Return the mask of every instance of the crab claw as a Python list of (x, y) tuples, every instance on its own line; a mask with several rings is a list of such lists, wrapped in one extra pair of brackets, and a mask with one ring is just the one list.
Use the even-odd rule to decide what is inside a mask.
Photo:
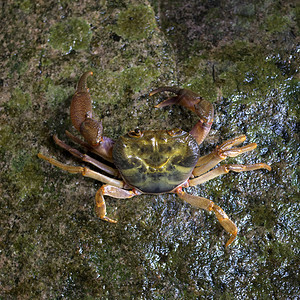
[(155, 106), (155, 107), (159, 108), (175, 104), (181, 105), (189, 109), (198, 115), (200, 119), (190, 132), (190, 133), (196, 140), (198, 144), (201, 144), (209, 132), (212, 125), (214, 113), (214, 109), (212, 104), (200, 96), (193, 92), (187, 89), (182, 89), (175, 87), (161, 87), (150, 92), (150, 96), (160, 92), (171, 92), (176, 94), (176, 96), (171, 97), (162, 102)]
[(84, 73), (79, 80), (76, 91), (73, 97), (71, 102), (70, 111), (71, 120), (73, 125), (82, 135), (87, 142), (89, 144), (93, 146), (98, 145), (102, 140), (102, 136), (103, 128), (102, 123), (92, 118), (92, 105), (90, 96), (89, 91), (87, 87), (87, 78), (94, 73), (90, 71)]

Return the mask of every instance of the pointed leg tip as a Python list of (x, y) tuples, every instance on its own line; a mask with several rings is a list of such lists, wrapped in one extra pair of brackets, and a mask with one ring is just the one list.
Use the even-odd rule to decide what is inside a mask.
[(162, 102), (161, 102), (153, 107), (157, 108), (161, 108), (165, 106), (164, 104), (163, 106), (164, 101)]
[(225, 246), (225, 248), (228, 248), (229, 244), (230, 246), (236, 238), (237, 235), (232, 235), (226, 243)]
[(111, 223), (115, 223), (113, 224), (117, 223), (117, 221), (109, 218), (110, 217), (105, 216), (100, 218), (102, 219), (101, 220)]
[(265, 163), (265, 167), (264, 165), (265, 169), (267, 169), (269, 171), (273, 170), (272, 169), (272, 167), (266, 164)]
[(37, 154), (38, 158), (43, 159), (44, 155), (40, 153)]
[(42, 159), (51, 163), (51, 161), (52, 159), (46, 156), (41, 153), (39, 153), (37, 154), (38, 158)]
[(55, 143), (58, 141), (59, 141), (59, 139), (57, 135), (55, 135), (57, 134), (53, 135), (53, 139)]

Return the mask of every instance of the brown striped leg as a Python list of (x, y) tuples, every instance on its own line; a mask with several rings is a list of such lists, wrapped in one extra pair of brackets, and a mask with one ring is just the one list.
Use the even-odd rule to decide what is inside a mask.
[(110, 162), (113, 162), (112, 155), (112, 151), (114, 143), (114, 141), (107, 137), (103, 136), (102, 140), (99, 144), (95, 145), (91, 145), (84, 141), (83, 141), (79, 138), (68, 131), (66, 130), (65, 132), (68, 137), (69, 138), (75, 143), (76, 143), (84, 147), (90, 151), (100, 156), (106, 160)]
[(74, 156), (81, 159), (82, 161), (87, 162), (97, 167), (102, 170), (111, 175), (116, 176), (118, 175), (118, 171), (117, 170), (102, 163), (86, 154), (82, 154), (81, 152), (74, 148), (73, 148), (61, 140), (55, 135), (54, 134), (53, 138), (56, 144), (62, 148), (66, 150)]

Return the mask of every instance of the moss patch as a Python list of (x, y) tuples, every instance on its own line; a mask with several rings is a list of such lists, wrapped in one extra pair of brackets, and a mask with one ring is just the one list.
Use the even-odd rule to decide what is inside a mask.
[(288, 17), (280, 15), (281, 14), (276, 14), (269, 16), (266, 18), (265, 29), (271, 33), (277, 33), (282, 32), (288, 29), (290, 25), (290, 21), (288, 18)]
[(20, 150), (14, 156), (11, 162), (10, 171), (8, 175), (10, 181), (15, 183), (19, 191), (19, 197), (22, 198), (33, 195), (39, 192), (40, 188), (43, 184), (44, 180), (44, 175), (40, 173), (40, 163), (37, 158), (30, 153)]
[(96, 71), (94, 79), (90, 81), (89, 86), (91, 87), (91, 91), (92, 99), (101, 102), (108, 103), (112, 104), (121, 102), (126, 99), (126, 95), (140, 92), (149, 87), (151, 83), (159, 77), (160, 73), (159, 68), (151, 67), (146, 63), (144, 64), (125, 69), (122, 71), (112, 71), (108, 70)]
[[(3, 125), (1, 123), (0, 134), (0, 153), (2, 160), (7, 159), (7, 151), (14, 147), (15, 146), (14, 139), (13, 130), (11, 126), (7, 124)], [(6, 159), (5, 157), (6, 155)]]
[(90, 31), (90, 27), (88, 23), (84, 20), (80, 18), (68, 18), (68, 19), (54, 25), (50, 30), (49, 44), (55, 49), (59, 49), (68, 54), (72, 50), (76, 50), (87, 49), (91, 40), (92, 36), (92, 32)]
[(126, 39), (131, 40), (140, 40), (148, 37), (151, 33), (156, 27), (156, 23), (155, 18), (153, 11), (150, 6), (142, 5), (136, 6), (130, 6), (127, 10), (120, 12), (118, 17), (117, 24), (113, 29), (117, 34)]
[(9, 102), (7, 103), (7, 107), (10, 113), (14, 115), (15, 114), (23, 112), (31, 107), (32, 105), (31, 99), (29, 94), (28, 93), (24, 93), (20, 88), (15, 88), (12, 92)]
[(184, 71), (186, 78), (187, 87), (197, 92), (207, 99), (216, 99), (219, 87), (222, 92), (222, 96), (228, 97), (237, 92), (251, 95), (255, 93), (258, 96), (264, 96), (268, 93), (270, 86), (274, 85), (282, 79), (282, 71), (278, 68), (278, 64), (275, 57), (269, 56), (263, 48), (254, 44), (239, 40), (234, 41), (234, 42), (215, 49), (212, 53), (205, 52), (200, 56), (189, 57), (184, 64)]
[(66, 88), (52, 84), (49, 84), (47, 90), (46, 94), (46, 98), (49, 104), (53, 107), (55, 107), (60, 104), (64, 102), (68, 97), (74, 93), (74, 88), (71, 87), (66, 89)]

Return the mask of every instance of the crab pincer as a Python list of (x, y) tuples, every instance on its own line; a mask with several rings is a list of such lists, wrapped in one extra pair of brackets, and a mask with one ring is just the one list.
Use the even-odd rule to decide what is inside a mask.
[(177, 95), (167, 99), (155, 106), (155, 107), (159, 108), (175, 104), (183, 106), (189, 109), (198, 115), (200, 119), (196, 124), (191, 130), (190, 133), (196, 140), (198, 144), (201, 144), (209, 132), (213, 123), (214, 111), (213, 105), (202, 97), (191, 91), (187, 89), (181, 89), (181, 88), (165, 86), (166, 87), (160, 87), (150, 92), (150, 96), (162, 92), (171, 92)]
[(92, 115), (92, 104), (90, 95), (89, 91), (87, 87), (87, 78), (94, 73), (90, 71), (84, 73), (80, 78), (77, 87), (76, 91), (72, 98), (70, 109), (70, 113), (71, 121), (73, 125), (81, 134), (87, 142), (91, 145), (97, 145), (102, 140), (102, 136), (103, 128), (102, 123), (94, 119)]
[(93, 72), (89, 71), (83, 74), (78, 81), (77, 88), (74, 95), (73, 95), (70, 107), (70, 115), (71, 121), (76, 130), (82, 135), (86, 142), (81, 141), (69, 132), (67, 130), (66, 134), (76, 143), (79, 143), (89, 150), (98, 154), (103, 157), (109, 161), (113, 160), (112, 159), (112, 150), (114, 141), (107, 137), (103, 136), (103, 129), (102, 122), (94, 119), (92, 109), (92, 103), (88, 87), (87, 86), (87, 78), (93, 74)]

